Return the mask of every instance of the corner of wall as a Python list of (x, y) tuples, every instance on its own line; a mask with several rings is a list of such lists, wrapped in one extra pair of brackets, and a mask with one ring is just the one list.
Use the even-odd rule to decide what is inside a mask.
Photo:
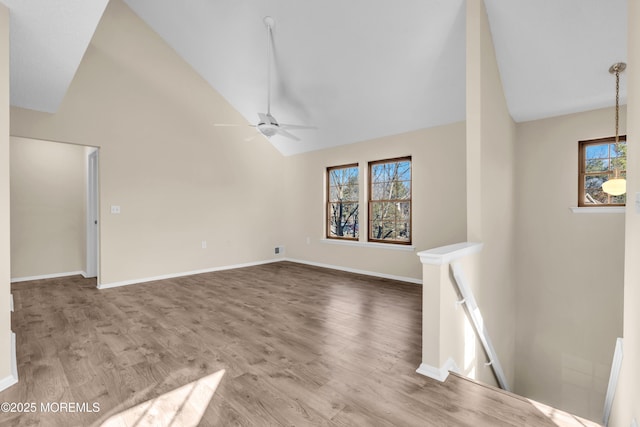
[[(633, 207), (626, 210), (625, 235), (624, 316), (623, 336), (624, 340), (624, 355), (619, 383), (617, 388), (612, 411), (612, 425), (625, 427), (640, 418), (640, 350), (640, 311), (636, 305), (640, 298), (640, 267), (637, 262), (640, 252), (640, 213)], [(640, 113), (640, 28), (637, 23), (640, 18), (640, 1), (628, 1), (628, 32), (627, 105), (627, 116), (636, 119)], [(640, 150), (639, 143), (640, 128), (637, 119), (627, 121), (628, 150), (627, 177), (627, 189), (629, 194), (636, 195), (640, 190)]]
[(13, 332), (11, 332), (10, 339), (10, 346), (11, 370), (9, 375), (1, 379), (0, 380), (0, 391), (5, 390), (18, 382), (17, 357), (16, 356), (16, 334)]
[[(467, 241), (485, 242), (485, 249), (480, 256), (478, 265), (470, 279), (475, 285), (478, 304), (485, 315), (484, 319), (492, 335), (509, 383), (514, 383), (516, 298), (515, 269), (512, 260), (515, 241), (515, 191), (513, 181), (515, 166), (515, 125), (508, 111), (494, 49), (487, 13), (483, 0), (468, 0), (467, 5), (467, 69), (466, 73), (467, 127)], [(493, 167), (497, 163), (505, 166), (501, 168)]]
[[(10, 92), (9, 63), (10, 59), (9, 42), (10, 38), (9, 31), (10, 16), (8, 8), (0, 3), (0, 142), (0, 342), (8, 344), (12, 337), (10, 321), (10, 204), (10, 160), (9, 139), (10, 111)], [(11, 362), (12, 358), (10, 345), (0, 345), (0, 378), (8, 378), (12, 376)], [(6, 384), (5, 380), (1, 380)]]

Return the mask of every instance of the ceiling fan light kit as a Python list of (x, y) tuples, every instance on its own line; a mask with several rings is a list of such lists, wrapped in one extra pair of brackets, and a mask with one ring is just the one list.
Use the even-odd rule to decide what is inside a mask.
[(257, 128), (264, 136), (269, 137), (273, 136), (278, 133), (278, 128), (280, 127), (276, 124), (267, 122), (268, 123), (260, 123), (256, 126)]

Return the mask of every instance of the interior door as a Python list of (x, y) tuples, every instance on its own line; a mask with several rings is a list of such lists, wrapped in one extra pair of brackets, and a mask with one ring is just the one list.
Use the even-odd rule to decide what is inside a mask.
[(92, 149), (88, 155), (87, 180), (87, 235), (86, 258), (86, 277), (97, 277), (98, 273), (98, 244), (99, 240), (98, 207), (98, 149)]

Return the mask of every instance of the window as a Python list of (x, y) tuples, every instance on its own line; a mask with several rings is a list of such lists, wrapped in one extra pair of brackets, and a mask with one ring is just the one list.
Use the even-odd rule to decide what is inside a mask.
[(369, 162), (369, 241), (378, 242), (404, 244), (411, 244), (411, 157)]
[(579, 183), (578, 206), (624, 206), (626, 202), (626, 194), (618, 196), (612, 196), (602, 191), (602, 184), (609, 179), (614, 177), (614, 170), (618, 169), (620, 178), (626, 177), (626, 136), (620, 136), (618, 145), (613, 137), (583, 141), (579, 141)]
[(357, 164), (347, 165), (327, 168), (327, 238), (346, 239), (357, 240), (359, 236), (359, 225), (358, 221), (359, 209), (359, 170)]

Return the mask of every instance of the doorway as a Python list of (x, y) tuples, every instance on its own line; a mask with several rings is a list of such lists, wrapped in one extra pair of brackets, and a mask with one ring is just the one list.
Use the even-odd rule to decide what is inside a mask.
[(99, 230), (98, 226), (99, 214), (98, 180), (99, 154), (98, 148), (87, 148), (87, 198), (86, 221), (87, 230), (86, 233), (86, 278), (98, 277), (99, 261)]
[(11, 281), (16, 282), (77, 275), (99, 278), (99, 210), (99, 149), (76, 144), (11, 136)]

